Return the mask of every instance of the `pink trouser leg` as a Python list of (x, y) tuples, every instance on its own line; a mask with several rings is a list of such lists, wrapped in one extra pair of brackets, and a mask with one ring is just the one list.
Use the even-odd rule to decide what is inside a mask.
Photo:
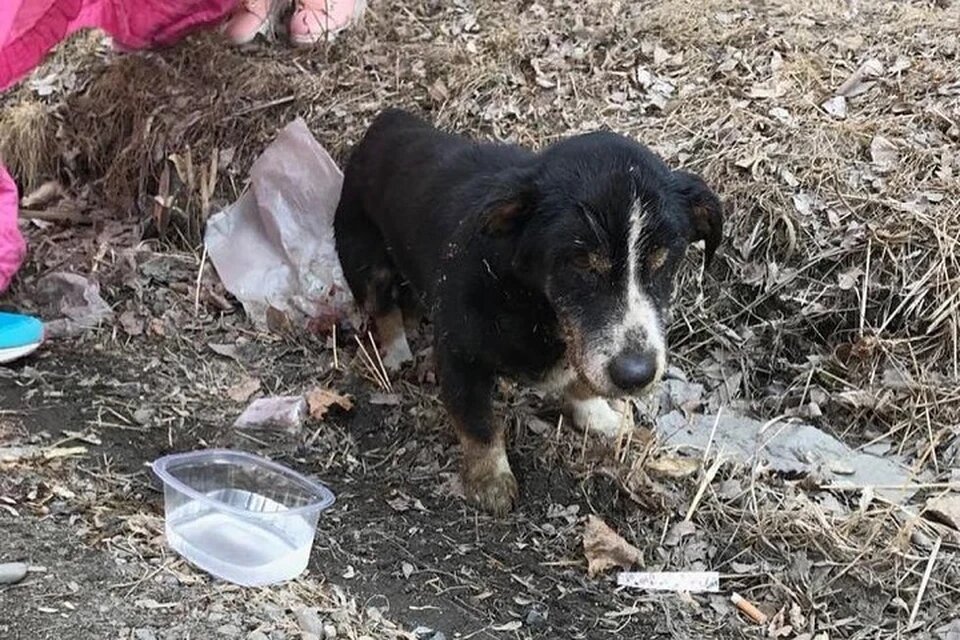
[(5, 290), (22, 263), (26, 250), (25, 242), (18, 228), (17, 220), (18, 216), (18, 193), (16, 185), (4, 166), (0, 163), (0, 293)]

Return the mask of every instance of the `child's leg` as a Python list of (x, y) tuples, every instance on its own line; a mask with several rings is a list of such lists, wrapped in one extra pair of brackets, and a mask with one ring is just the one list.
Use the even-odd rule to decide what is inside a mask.
[[(16, 186), (4, 167), (0, 164), (0, 294), (7, 288), (14, 275), (19, 268), (25, 254), (25, 244), (17, 226), (18, 206), (18, 194)], [(8, 362), (32, 352), (41, 344), (43, 336), (43, 324), (38, 320), (28, 316), (0, 312), (0, 363)]]
[(16, 185), (4, 166), (0, 163), (0, 293), (5, 290), (22, 263), (25, 253), (25, 243), (17, 225), (18, 211), (18, 193)]

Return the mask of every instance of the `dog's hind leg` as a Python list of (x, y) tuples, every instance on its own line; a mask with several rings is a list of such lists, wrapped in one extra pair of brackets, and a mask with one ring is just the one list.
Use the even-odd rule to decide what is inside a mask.
[(396, 307), (385, 314), (373, 316), (383, 352), (382, 360), (385, 368), (389, 371), (398, 371), (402, 365), (413, 360), (413, 355), (406, 336), (403, 314), (400, 307)]
[(389, 370), (396, 371), (405, 363), (412, 360), (412, 353), (407, 341), (400, 301), (401, 278), (390, 257), (384, 240), (378, 228), (365, 213), (359, 188), (352, 184), (348, 174), (344, 184), (334, 223), (337, 250), (346, 280), (358, 304), (373, 320), (383, 353), (382, 358), (384, 366)]

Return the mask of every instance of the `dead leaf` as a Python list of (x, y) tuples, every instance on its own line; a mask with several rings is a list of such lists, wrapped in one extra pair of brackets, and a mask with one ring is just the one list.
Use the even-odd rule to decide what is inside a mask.
[(58, 181), (49, 181), (44, 183), (29, 194), (24, 196), (21, 200), (21, 206), (26, 209), (35, 209), (47, 206), (62, 198), (66, 194), (63, 187)]
[(884, 72), (884, 68), (882, 63), (875, 58), (871, 58), (863, 63), (855, 72), (842, 83), (835, 93), (837, 96), (852, 97), (863, 94), (874, 86), (875, 82), (868, 81), (868, 79), (879, 78)]
[(122, 313), (119, 317), (119, 322), (124, 331), (131, 336), (140, 336), (144, 331), (144, 323), (142, 319), (138, 317), (136, 313), (131, 310), (129, 310)]
[(165, 325), (162, 319), (158, 318), (152, 318), (149, 323), (149, 331), (151, 335), (159, 336), (162, 337), (166, 335)]
[(592, 515), (587, 520), (583, 535), (583, 542), (584, 552), (588, 562), (588, 576), (593, 577), (612, 567), (630, 568), (636, 564), (642, 564), (642, 553), (635, 547), (631, 545), (599, 518)]
[(400, 404), (400, 397), (398, 394), (392, 393), (372, 392), (368, 401), (371, 405), (386, 406), (396, 406)]
[(266, 323), (270, 332), (280, 335), (288, 333), (292, 330), (293, 324), (288, 315), (284, 312), (270, 305), (266, 311)]
[(828, 114), (836, 118), (845, 118), (847, 114), (847, 105), (846, 98), (840, 94), (839, 96), (835, 96), (822, 103), (821, 106)]
[(228, 388), (226, 392), (228, 397), (235, 402), (240, 403), (246, 402), (254, 393), (260, 389), (262, 383), (259, 379), (248, 376), (237, 383)]
[(941, 523), (959, 531), (960, 529), (960, 495), (950, 495), (942, 497), (936, 498), (929, 500), (926, 505), (925, 514), (927, 518)]
[(763, 82), (753, 85), (747, 94), (750, 98), (763, 99), (779, 98), (785, 96), (790, 87), (790, 83), (783, 78), (773, 77)]
[(308, 403), (310, 416), (316, 420), (322, 420), (332, 406), (338, 406), (345, 411), (350, 411), (354, 405), (350, 396), (341, 394), (333, 390), (321, 387), (317, 387), (304, 394)]
[(911, 68), (912, 64), (911, 60), (902, 55), (898, 55), (895, 61), (889, 70), (890, 74), (898, 74)]
[(208, 348), (216, 354), (241, 362), (239, 352), (237, 346), (234, 344), (228, 344), (208, 343)]
[(649, 460), (646, 464), (646, 469), (655, 476), (665, 477), (678, 479), (690, 476), (698, 471), (700, 464), (697, 459), (686, 457), (663, 456)]
[(871, 159), (878, 170), (882, 172), (888, 172), (893, 171), (897, 167), (899, 160), (899, 155), (898, 150), (895, 144), (883, 136), (875, 136), (871, 142), (870, 149)]
[(854, 266), (849, 269), (838, 274), (838, 285), (841, 290), (850, 290), (856, 287), (861, 278), (864, 274), (863, 270), (858, 266)]
[(395, 496), (387, 500), (387, 504), (396, 511), (401, 513), (413, 509), (420, 512), (427, 512), (426, 508), (419, 499), (413, 498), (403, 493), (398, 492)]

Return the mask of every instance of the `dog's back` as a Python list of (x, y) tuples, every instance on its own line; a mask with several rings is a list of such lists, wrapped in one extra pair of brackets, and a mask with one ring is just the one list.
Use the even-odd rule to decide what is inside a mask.
[[(382, 237), (389, 240), (386, 247), (390, 260), (406, 278), (423, 302), (430, 302), (436, 282), (440, 252), (463, 219), (477, 212), (487, 191), (486, 186), (501, 172), (529, 160), (533, 155), (524, 149), (510, 145), (478, 142), (438, 130), (414, 115), (399, 109), (388, 109), (378, 116), (353, 151), (346, 167), (341, 204), (337, 216), (339, 226), (348, 224), (347, 217), (359, 223), (361, 218), (377, 229)], [(341, 256), (350, 252), (350, 247), (340, 247)], [(366, 245), (360, 251), (368, 251)]]

